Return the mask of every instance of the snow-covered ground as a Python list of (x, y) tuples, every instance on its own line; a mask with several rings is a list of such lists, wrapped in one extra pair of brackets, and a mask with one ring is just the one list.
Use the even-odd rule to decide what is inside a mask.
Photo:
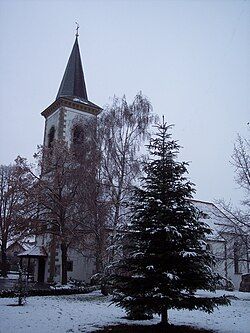
[[(0, 300), (0, 333), (38, 333), (91, 332), (100, 327), (111, 324), (126, 323), (134, 323), (123, 318), (126, 314), (123, 310), (110, 303), (110, 298), (102, 296), (99, 292), (91, 292), (93, 293), (82, 295), (54, 296), (38, 297), (31, 297), (27, 299), (27, 303), (24, 307), (10, 306), (6, 305), (16, 303), (16, 299), (4, 298)], [(232, 305), (227, 307), (221, 307), (217, 309), (210, 315), (200, 311), (174, 310), (169, 311), (169, 318), (172, 324), (182, 324), (195, 326), (214, 330), (215, 332), (232, 333), (250, 333), (250, 293), (234, 292), (226, 292), (226, 294), (232, 296)], [(153, 320), (139, 322), (143, 324), (151, 324), (159, 322), (159, 318), (155, 317)], [(217, 292), (217, 294), (223, 294), (223, 292)]]
[(19, 276), (18, 272), (11, 271), (11, 273), (10, 271), (6, 278), (2, 277), (0, 277), (0, 280), (6, 280), (4, 279), (12, 280), (16, 280), (20, 277)]

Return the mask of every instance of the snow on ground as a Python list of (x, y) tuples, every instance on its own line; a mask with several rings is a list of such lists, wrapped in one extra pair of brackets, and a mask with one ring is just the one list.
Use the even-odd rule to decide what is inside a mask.
[[(224, 294), (230, 295), (231, 306), (221, 306), (214, 310), (213, 314), (207, 314), (207, 313), (195, 310), (196, 311), (180, 310), (170, 310), (169, 315), (170, 321), (174, 324), (183, 324), (213, 330), (216, 332), (225, 333), (250, 333), (250, 293), (217, 291), (216, 296), (220, 296)], [(204, 296), (204, 294), (208, 295), (208, 293), (200, 292), (199, 294)]]
[(0, 277), (0, 280), (16, 280), (20, 277), (19, 276), (18, 272), (8, 272), (10, 273), (6, 276), (8, 277)]
[[(156, 316), (153, 320), (137, 322), (134, 322), (124, 319), (125, 313), (122, 309), (110, 303), (110, 297), (104, 297), (98, 292), (93, 292), (89, 294), (60, 296), (28, 297), (26, 306), (20, 307), (6, 305), (16, 303), (16, 299), (4, 298), (0, 299), (0, 333), (49, 333), (92, 332), (96, 329), (106, 325), (122, 323), (134, 323), (151, 324), (159, 322), (159, 317)], [(226, 292), (226, 294), (232, 297), (232, 305), (227, 307), (221, 307), (210, 314), (199, 311), (178, 310), (169, 310), (169, 318), (172, 323), (190, 325), (210, 329), (220, 333), (250, 333), (250, 293), (234, 292)], [(224, 292), (219, 292), (216, 294), (223, 294)]]

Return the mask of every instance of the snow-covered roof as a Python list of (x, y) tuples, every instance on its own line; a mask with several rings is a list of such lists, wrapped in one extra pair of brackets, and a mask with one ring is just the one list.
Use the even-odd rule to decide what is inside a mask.
[(34, 242), (24, 242), (26, 243), (21, 243), (21, 244), (24, 248), (26, 251), (32, 249), (33, 246), (34, 248)]
[(23, 252), (23, 253), (18, 254), (19, 257), (47, 257), (47, 254), (45, 248), (42, 246), (34, 246), (34, 247), (28, 250)]
[(232, 226), (232, 222), (231, 221), (214, 203), (210, 202), (202, 201), (193, 199), (191, 200), (194, 205), (194, 206), (207, 215), (207, 218), (201, 219), (204, 222), (211, 228), (212, 232), (212, 233), (208, 238), (210, 239), (223, 240), (223, 239), (220, 235), (222, 231), (231, 226)]
[(28, 238), (30, 239), (23, 238), (25, 239), (19, 240), (13, 240), (8, 242), (7, 244), (7, 248), (11, 248), (13, 245), (17, 244), (22, 247), (25, 251), (30, 249), (34, 246), (35, 242), (35, 239), (31, 237)]

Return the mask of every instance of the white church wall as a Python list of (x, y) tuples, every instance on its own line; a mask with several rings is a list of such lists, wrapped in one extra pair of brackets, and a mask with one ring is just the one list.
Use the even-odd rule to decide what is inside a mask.
[(218, 273), (219, 275), (223, 277), (223, 281), (222, 282), (224, 287), (226, 285), (226, 281), (230, 281), (233, 283), (234, 289), (239, 290), (239, 288), (241, 280), (241, 275), (243, 274), (235, 274), (234, 266), (234, 262), (232, 258), (230, 256), (226, 256), (226, 251), (225, 246), (227, 245), (225, 241), (208, 240), (208, 244), (210, 245), (210, 249), (213, 254), (215, 257), (215, 264), (212, 268), (214, 272)]
[(47, 146), (48, 144), (48, 135), (50, 130), (54, 125), (55, 131), (55, 139), (58, 139), (59, 127), (60, 112), (61, 110), (59, 109), (56, 111), (46, 119), (45, 127), (44, 140), (44, 145)]
[(234, 242), (237, 240), (238, 236), (235, 232), (235, 228), (231, 228), (231, 223), (230, 219), (219, 210), (217, 206), (212, 203), (193, 200), (194, 205), (203, 212), (207, 214), (207, 218), (201, 220), (208, 224), (212, 231), (212, 234), (208, 236), (208, 242), (211, 248), (212, 252), (215, 256), (216, 260), (216, 264), (213, 269), (222, 276), (229, 280), (233, 283), (235, 289), (239, 290), (242, 274), (248, 273), (247, 262), (247, 255), (246, 251), (241, 254), (238, 259), (238, 273), (235, 267), (234, 248)]
[(242, 265), (241, 273), (235, 273), (234, 265), (234, 261), (233, 260), (229, 258), (227, 262), (228, 278), (228, 279), (232, 281), (234, 286), (236, 290), (239, 290), (241, 280), (243, 272), (244, 273), (246, 273), (246, 271), (243, 266), (245, 266), (240, 264), (241, 267)]
[(225, 269), (225, 245), (224, 241), (208, 240), (208, 243), (210, 247), (210, 250), (215, 257), (215, 264), (213, 268), (213, 271), (217, 272), (217, 273), (226, 278)]
[[(72, 261), (72, 271), (69, 270), (67, 271), (68, 279), (74, 279), (88, 283), (90, 282), (90, 277), (94, 274), (95, 266), (94, 261), (93, 259), (88, 257), (86, 252), (86, 254), (85, 255), (78, 252), (71, 248), (71, 249), (68, 250), (68, 260), (66, 261)], [(55, 264), (55, 274), (54, 281), (60, 283), (61, 281), (62, 270), (61, 261), (61, 251), (59, 247), (58, 247), (56, 251)], [(48, 264), (46, 267), (45, 281), (47, 281), (47, 277), (49, 276), (48, 269)]]
[[(50, 235), (46, 234), (42, 234), (44, 235), (38, 235), (36, 236), (35, 245), (38, 246), (42, 246), (44, 247), (46, 252), (48, 255), (47, 259), (46, 257), (45, 260), (45, 269), (44, 280), (46, 283), (49, 277), (49, 269), (48, 260), (50, 252), (49, 243), (50, 245)], [(34, 276), (36, 282), (38, 279), (38, 259), (36, 259), (35, 262), (35, 267)]]
[(70, 278), (82, 281), (89, 283), (91, 277), (94, 273), (95, 267), (94, 260), (86, 255), (81, 254), (75, 250), (71, 249), (69, 252), (68, 259), (69, 261), (73, 261), (73, 271), (68, 271), (68, 278)]
[(247, 265), (247, 252), (243, 251), (236, 259), (234, 251), (234, 247), (235, 239), (237, 239), (237, 235), (233, 235), (229, 233), (224, 233), (226, 234), (223, 234), (226, 241), (227, 263), (227, 274), (228, 278), (232, 281), (234, 285), (236, 290), (239, 290), (240, 284), (242, 278), (242, 274), (249, 273)]

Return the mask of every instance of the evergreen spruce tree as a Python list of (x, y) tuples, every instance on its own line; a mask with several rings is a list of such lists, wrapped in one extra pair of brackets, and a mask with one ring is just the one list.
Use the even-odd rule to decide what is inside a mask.
[(157, 133), (148, 146), (151, 158), (145, 167), (145, 176), (142, 180), (141, 188), (137, 188), (133, 198), (131, 224), (124, 238), (123, 247), (123, 258), (115, 266), (115, 272), (112, 279), (115, 286), (114, 301), (124, 308), (130, 317), (136, 319), (142, 319), (153, 314), (160, 314), (162, 324), (168, 324), (168, 309), (198, 309), (210, 312), (218, 305), (230, 304), (226, 297), (201, 297), (195, 294), (196, 289), (214, 291), (220, 277), (212, 272), (213, 257), (206, 249), (205, 236), (211, 232), (208, 226), (199, 220), (202, 215), (193, 205), (191, 200), (194, 189), (193, 185), (186, 177), (188, 163), (176, 161), (180, 147), (176, 141), (172, 140), (169, 131), (171, 127), (165, 123), (163, 118), (163, 123), (157, 126)]

